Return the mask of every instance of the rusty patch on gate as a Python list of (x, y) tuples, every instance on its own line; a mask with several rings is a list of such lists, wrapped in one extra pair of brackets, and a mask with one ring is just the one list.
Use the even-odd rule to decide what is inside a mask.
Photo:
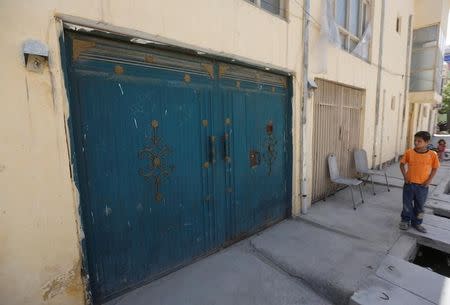
[(73, 39), (72, 58), (73, 61), (77, 60), (82, 52), (83, 52), (96, 46), (95, 42), (88, 41), (76, 39)]
[(114, 68), (114, 73), (118, 75), (122, 75), (124, 72), (124, 68), (122, 66), (118, 65), (117, 64)]
[(229, 67), (228, 65), (224, 64), (220, 64), (219, 67), (219, 78), (220, 78), (228, 71)]
[(145, 59), (144, 57), (145, 62), (150, 63), (154, 63), (155, 61), (155, 60), (154, 56), (150, 55), (146, 54), (148, 55), (145, 55)]
[(206, 63), (202, 63), (203, 68), (206, 70), (209, 75), (211, 79), (214, 79), (214, 66), (212, 64)]

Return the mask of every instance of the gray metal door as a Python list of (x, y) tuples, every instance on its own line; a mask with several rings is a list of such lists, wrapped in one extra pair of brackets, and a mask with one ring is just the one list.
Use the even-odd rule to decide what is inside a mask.
[(332, 153), (336, 154), (339, 164), (339, 170), (342, 175), (351, 177), (356, 174), (353, 157), (353, 153), (354, 149), (359, 148), (361, 143), (361, 123), (362, 119), (361, 114), (363, 103), (364, 91), (344, 86), (320, 79), (316, 80), (318, 88), (314, 98), (314, 118), (313, 141), (313, 167), (312, 202), (322, 199), (333, 187), (329, 178), (327, 163), (327, 156)]

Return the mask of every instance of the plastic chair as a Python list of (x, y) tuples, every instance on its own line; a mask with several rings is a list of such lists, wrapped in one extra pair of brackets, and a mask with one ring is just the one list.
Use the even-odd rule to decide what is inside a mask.
[(373, 194), (376, 195), (374, 186), (373, 175), (383, 175), (385, 176), (387, 188), (388, 192), (390, 192), (390, 188), (386, 171), (372, 170), (368, 168), (368, 163), (367, 154), (365, 150), (361, 149), (358, 149), (354, 151), (354, 156), (356, 168), (357, 172), (363, 175), (363, 179), (366, 174), (371, 179)]
[(333, 153), (328, 156), (328, 161), (330, 177), (331, 181), (336, 184), (349, 186), (350, 187), (353, 204), (353, 209), (356, 210), (357, 204), (354, 199), (353, 186), (358, 186), (359, 188), (360, 193), (361, 197), (361, 203), (364, 203), (364, 198), (363, 194), (362, 187), (361, 188), (362, 181), (361, 181), (357, 179), (341, 177), (339, 173), (339, 171), (336, 157)]

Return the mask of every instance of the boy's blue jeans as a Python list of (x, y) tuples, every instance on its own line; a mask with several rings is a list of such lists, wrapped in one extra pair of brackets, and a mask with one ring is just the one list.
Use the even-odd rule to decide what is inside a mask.
[(428, 194), (428, 187), (423, 186), (418, 184), (414, 184), (405, 184), (403, 188), (403, 209), (401, 215), (402, 222), (411, 222), (411, 225), (420, 225), (423, 220), (424, 211), (424, 207)]

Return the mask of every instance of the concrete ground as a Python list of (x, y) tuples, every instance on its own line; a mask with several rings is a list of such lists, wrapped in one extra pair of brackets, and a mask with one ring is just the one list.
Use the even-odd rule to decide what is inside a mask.
[(305, 304), (328, 305), (332, 303), (321, 297), (299, 279), (283, 271), (260, 255), (251, 245), (250, 241), (246, 240), (197, 262), (169, 275), (107, 303), (109, 305), (221, 305), (237, 304), (248, 305), (264, 305), (277, 304), (284, 305)]
[[(352, 304), (406, 304), (401, 300), (411, 300), (410, 304), (433, 304), (433, 298), (424, 299), (424, 297), (413, 295), (391, 279), (387, 273), (379, 270), (387, 261), (398, 260), (408, 265), (399, 267), (405, 268), (405, 274), (421, 272), (426, 269), (411, 264), (406, 261), (415, 249), (417, 241), (422, 237), (412, 232), (403, 233), (398, 228), (402, 206), (402, 189), (394, 186), (388, 193), (385, 185), (375, 185), (377, 195), (373, 196), (370, 184), (364, 187), (366, 202), (353, 211), (349, 189), (344, 189), (324, 201), (314, 204), (307, 214), (297, 219), (289, 219), (233, 246), (107, 303), (107, 305), (124, 305), (155, 304), (162, 305), (263, 304), (295, 304), (326, 305), (330, 304), (347, 305), (351, 299)], [(435, 227), (449, 236), (450, 219), (432, 216), (426, 219), (425, 224)], [(441, 182), (450, 178), (450, 165), (445, 163), (435, 180), (431, 193), (438, 189)], [(394, 165), (387, 170), (391, 180), (399, 176), (398, 165)], [(388, 303), (378, 303), (385, 298), (384, 288), (392, 297)], [(449, 238), (445, 237), (440, 242), (445, 244)], [(428, 292), (425, 286), (424, 294), (432, 294)], [(412, 302), (418, 298), (423, 301)], [(402, 282), (402, 277), (396, 280)]]

